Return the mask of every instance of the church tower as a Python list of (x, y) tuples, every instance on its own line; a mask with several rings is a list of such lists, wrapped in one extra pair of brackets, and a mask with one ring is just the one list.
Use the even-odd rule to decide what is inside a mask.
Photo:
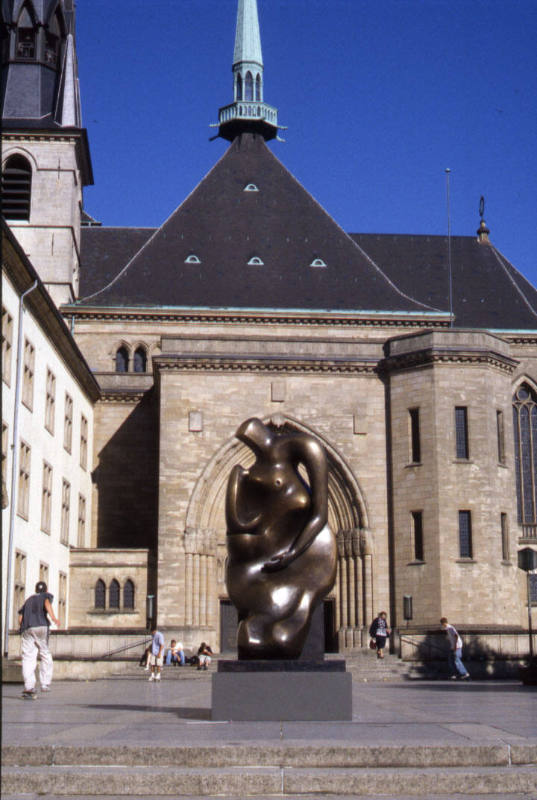
[(92, 170), (86, 130), (82, 127), (75, 39), (75, 19), (74, 0), (5, 0), (2, 4), (2, 144), (2, 212), (39, 274), (57, 305), (73, 301), (78, 295), (80, 256), (80, 231), (83, 186), (93, 184)]
[(275, 138), (278, 132), (277, 109), (264, 102), (263, 74), (264, 70), (258, 17), (257, 0), (238, 0), (237, 20), (233, 64), (233, 102), (219, 109), (219, 136), (232, 141), (238, 134), (247, 132), (260, 133), (266, 141)]

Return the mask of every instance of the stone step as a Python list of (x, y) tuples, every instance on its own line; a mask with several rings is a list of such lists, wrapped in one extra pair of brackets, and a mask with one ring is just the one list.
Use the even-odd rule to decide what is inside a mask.
[[(533, 800), (527, 793), (523, 793), (485, 794), (455, 794), (429, 795), (427, 800), (471, 800)], [(52, 795), (48, 794), (45, 799), (40, 793), (24, 794), (17, 793), (3, 796), (2, 800), (95, 800), (96, 795), (81, 795), (77, 794), (61, 795)], [(341, 795), (325, 794), (304, 794), (300, 795), (300, 800), (340, 800)], [(153, 793), (149, 795), (136, 795), (136, 800), (169, 800), (169, 795), (165, 796)], [(415, 796), (395, 794), (382, 795), (381, 800), (414, 800)], [(345, 796), (345, 800), (379, 800), (379, 796), (356, 794)], [(181, 800), (212, 800), (212, 796), (204, 795), (180, 795)], [(282, 800), (285, 796), (281, 794), (258, 795), (255, 800)], [(219, 795), (217, 800), (245, 800), (242, 796)], [(106, 795), (99, 795), (99, 800), (116, 800), (116, 796)]]
[(2, 746), (2, 764), (6, 767), (71, 766), (84, 765), (129, 767), (139, 765), (171, 767), (276, 767), (355, 768), (377, 767), (380, 763), (385, 767), (401, 768), (422, 767), (492, 767), (537, 765), (537, 744), (509, 744), (501, 743), (482, 745), (428, 745), (368, 746), (347, 744), (277, 745), (251, 743), (253, 744), (220, 744), (216, 746), (103, 746), (37, 745), (32, 747), (9, 745)]
[(191, 768), (158, 766), (100, 766), (58, 766), (4, 767), (2, 774), (2, 794), (32, 794), (65, 796), (86, 793), (91, 786), (92, 797), (139, 795), (155, 796), (155, 787), (162, 797), (189, 795), (196, 798), (228, 795), (232, 797), (259, 796), (298, 797), (310, 794), (332, 794), (338, 796), (386, 796), (387, 789), (396, 796), (429, 797), (435, 794), (485, 794), (506, 796), (518, 793), (533, 796), (537, 793), (537, 770), (533, 767), (476, 767), (382, 768), (248, 767)]

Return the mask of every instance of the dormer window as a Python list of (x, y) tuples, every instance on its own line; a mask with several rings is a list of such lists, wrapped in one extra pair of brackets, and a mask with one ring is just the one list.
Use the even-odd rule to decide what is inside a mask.
[(259, 192), (259, 191), (258, 187), (254, 184), (253, 183), (249, 183), (244, 187), (243, 191), (248, 192)]
[(326, 268), (327, 264), (320, 258), (316, 258), (311, 262), (310, 267), (317, 268)]
[(194, 254), (191, 254), (186, 258), (184, 263), (189, 264), (201, 264), (201, 262), (198, 256)]
[(251, 266), (262, 266), (265, 264), (264, 263), (259, 257), (255, 256), (248, 261), (248, 265)]

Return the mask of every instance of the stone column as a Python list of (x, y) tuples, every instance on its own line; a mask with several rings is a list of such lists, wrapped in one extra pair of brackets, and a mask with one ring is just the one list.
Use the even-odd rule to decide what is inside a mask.
[(185, 578), (185, 622), (186, 626), (191, 626), (193, 622), (192, 605), (193, 581), (193, 555), (187, 552), (185, 562), (185, 569), (186, 573)]

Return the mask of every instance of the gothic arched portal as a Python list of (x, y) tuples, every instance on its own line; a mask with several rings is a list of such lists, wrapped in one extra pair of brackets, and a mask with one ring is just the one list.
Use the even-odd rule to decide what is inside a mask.
[[(293, 418), (283, 417), (281, 421), (285, 429), (309, 433), (324, 445), (328, 457), (329, 469), (328, 513), (330, 526), (336, 535), (338, 544), (338, 574), (332, 596), (335, 601), (335, 623), (340, 647), (360, 647), (372, 610), (372, 549), (367, 506), (358, 482), (348, 463), (331, 443), (316, 431)], [(224, 580), (224, 566), (226, 554), (225, 496), (228, 479), (233, 466), (238, 463), (246, 467), (253, 463), (254, 457), (250, 449), (232, 436), (208, 462), (192, 493), (187, 512), (184, 538), (185, 558), (185, 625), (214, 627), (218, 631), (217, 601), (226, 595)], [(206, 598), (201, 588), (204, 583), (206, 588)], [(200, 604), (196, 598), (203, 598)]]

